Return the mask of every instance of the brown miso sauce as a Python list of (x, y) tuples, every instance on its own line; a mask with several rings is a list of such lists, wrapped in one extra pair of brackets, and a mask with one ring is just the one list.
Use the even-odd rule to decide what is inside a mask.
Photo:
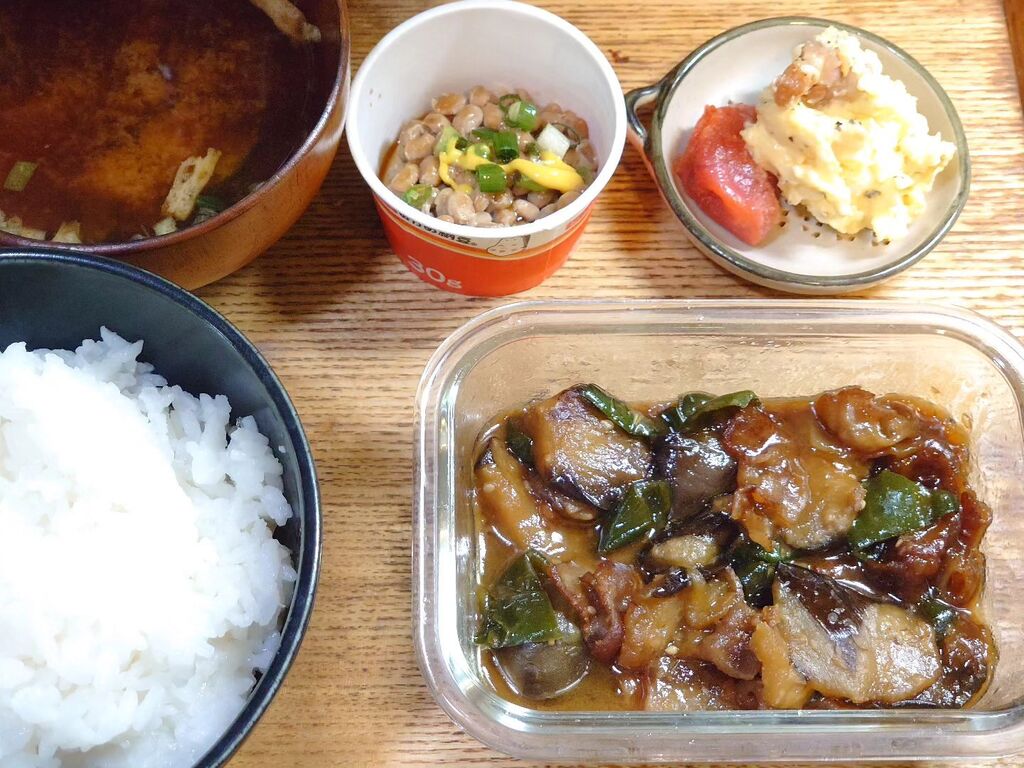
[[(600, 664), (592, 663), (586, 675), (570, 693), (549, 700), (537, 700), (522, 696), (511, 687), (497, 666), (490, 651), (479, 646), (477, 650), (482, 675), (489, 685), (504, 699), (530, 709), (545, 711), (570, 711), (577, 710), (600, 711), (626, 711), (638, 709), (641, 703), (638, 694), (639, 680), (634, 675), (627, 675)], [(499, 573), (508, 560), (515, 555), (516, 550), (502, 540), (487, 523), (478, 507), (475, 511), (477, 528), (480, 532), (478, 550), (482, 567), (481, 572), (487, 574)], [(481, 586), (482, 591), (488, 582), (484, 580)], [(629, 547), (629, 552), (635, 552), (636, 547)]]
[(303, 141), (312, 101), (309, 89), (312, 54), (308, 46), (293, 45), (249, 0), (215, 0), (199, 3), (182, 0), (6, 0), (0, 4), (0, 185), (18, 160), (39, 164), (24, 191), (0, 190), (0, 211), (52, 236), (62, 222), (80, 221), (84, 242), (122, 241), (148, 234), (162, 217), (161, 206), (182, 160), (214, 148), (224, 153), (204, 194), (215, 195), (228, 205), (246, 195), (252, 185), (268, 178)]
[[(478, 646), (477, 651), (482, 677), (504, 699), (524, 707), (541, 711), (629, 711), (641, 708), (642, 703), (641, 690), (642, 682), (638, 676), (596, 663), (591, 664), (586, 675), (571, 692), (553, 699), (539, 700), (521, 696), (506, 680), (488, 649)], [(517, 551), (515, 547), (506, 542), (488, 522), (479, 504), (473, 502), (477, 546), (480, 589), (479, 604), (493, 575), (499, 573)], [(482, 432), (474, 448), (473, 455), (480, 456), (492, 436), (503, 438), (504, 424), (508, 418), (523, 413), (521, 408), (503, 416)], [(606, 555), (608, 559), (630, 563), (642, 545), (641, 541)], [(595, 566), (599, 558), (595, 553), (592, 559), (585, 562), (590, 567)], [(653, 411), (660, 406), (643, 404), (644, 411)], [(592, 544), (596, 549), (597, 540), (595, 535)]]
[(523, 697), (511, 688), (493, 660), (493, 655), (488, 651), (481, 651), (481, 667), (484, 679), (503, 699), (527, 708), (540, 711), (633, 711), (642, 708), (642, 700), (639, 694), (639, 678), (621, 675), (611, 668), (598, 664), (592, 664), (587, 674), (570, 693), (551, 699), (539, 700)]
[[(487, 648), (477, 647), (480, 675), (502, 699), (527, 708), (542, 711), (624, 711), (644, 709), (647, 690), (652, 683), (647, 673), (626, 671), (613, 664), (602, 664), (592, 659), (588, 671), (576, 687), (553, 699), (539, 700), (523, 696), (510, 685)], [(911, 607), (895, 593), (867, 577), (861, 563), (842, 545), (838, 543), (816, 551), (794, 551), (795, 563), (829, 577), (877, 602)], [(470, 501), (475, 523), (477, 554), (478, 605), (482, 605), (487, 588), (520, 551), (488, 516), (479, 497), (479, 488), (473, 480)], [(981, 589), (972, 600), (959, 608), (959, 616), (977, 628), (975, 652), (984, 656), (987, 667), (986, 680), (969, 682), (973, 694), (958, 706), (972, 707), (983, 697), (991, 680), (998, 652), (987, 632)], [(945, 706), (932, 692), (939, 692), (960, 682), (958, 669), (949, 667), (929, 689), (907, 700), (887, 705), (879, 702), (867, 702), (860, 705), (816, 694), (804, 705), (809, 709), (836, 708), (867, 709), (883, 707), (922, 707)], [(938, 406), (917, 398), (901, 396), (902, 401), (913, 403), (924, 419), (922, 433), (925, 448), (935, 450), (940, 427), (947, 428), (946, 443), (968, 445), (969, 436), (962, 426), (950, 425), (952, 417)], [(491, 439), (504, 440), (509, 419), (519, 420), (535, 403), (531, 403), (503, 414), (482, 431), (473, 449), (474, 465), (485, 452)], [(597, 533), (586, 525), (560, 518), (558, 530), (587, 529), (592, 545), (572, 559), (586, 570), (592, 570), (600, 558), (596, 551)], [(775, 398), (763, 400), (763, 407), (779, 413), (801, 410), (808, 403), (808, 398)], [(605, 558), (628, 564), (635, 560), (644, 543), (644, 539), (607, 554)], [(671, 403), (630, 403), (633, 410), (653, 417)], [(817, 434), (807, 418), (798, 413), (792, 420), (807, 441)], [(922, 461), (915, 467), (926, 484), (931, 473), (927, 464)], [(959, 675), (968, 678), (970, 669)], [(866, 477), (868, 469), (865, 461), (863, 471)]]

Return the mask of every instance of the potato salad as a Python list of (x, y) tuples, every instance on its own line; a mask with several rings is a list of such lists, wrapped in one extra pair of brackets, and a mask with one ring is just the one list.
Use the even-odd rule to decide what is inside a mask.
[(927, 119), (917, 111), (917, 101), (901, 82), (886, 75), (875, 52), (863, 49), (855, 36), (831, 27), (796, 49), (792, 64), (762, 94), (756, 108), (757, 116), (741, 133), (755, 163), (776, 177), (783, 197), (790, 205), (803, 205), (813, 217), (843, 234), (852, 235), (869, 228), (880, 242), (906, 235), (914, 219), (924, 211), (927, 196), (939, 174), (955, 155), (955, 146), (930, 131)]

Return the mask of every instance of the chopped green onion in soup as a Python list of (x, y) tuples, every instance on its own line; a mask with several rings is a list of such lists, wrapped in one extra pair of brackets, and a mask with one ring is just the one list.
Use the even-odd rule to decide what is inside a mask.
[(8, 191), (19, 192), (23, 191), (27, 186), (39, 164), (28, 161), (17, 161), (8, 174), (4, 183), (4, 189)]

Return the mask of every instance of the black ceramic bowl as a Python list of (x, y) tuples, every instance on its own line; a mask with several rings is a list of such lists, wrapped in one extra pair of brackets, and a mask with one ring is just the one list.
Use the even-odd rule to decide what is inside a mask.
[(144, 339), (143, 359), (170, 382), (190, 392), (228, 395), (234, 417), (252, 415), (272, 446), (285, 448), (276, 452), (284, 470), (284, 492), (295, 513), (291, 521), (277, 532), (277, 538), (291, 550), (297, 575), (293, 597), (285, 618), (280, 649), (234, 722), (196, 766), (210, 768), (223, 765), (245, 739), (275, 695), (297, 653), (313, 607), (321, 554), (321, 511), (314, 462), (299, 419), (283, 387), (262, 355), (235, 327), (202, 301), (159, 277), (121, 263), (85, 256), (37, 251), (0, 251), (0, 349), (20, 340), (33, 347), (74, 349), (84, 338), (96, 338), (102, 324), (129, 340)]

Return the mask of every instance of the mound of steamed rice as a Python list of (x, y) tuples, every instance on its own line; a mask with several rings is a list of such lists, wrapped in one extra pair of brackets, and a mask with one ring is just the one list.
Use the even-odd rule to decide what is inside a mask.
[(281, 491), (281, 466), (250, 416), (230, 424), (230, 405), (225, 397), (193, 396), (168, 383), (138, 359), (143, 347), (102, 328), (100, 341), (86, 341), (75, 351), (29, 351), (20, 343), (0, 352), (0, 766), (136, 768), (191, 766), (238, 715), (254, 683), (254, 670), (264, 671), (279, 645), (279, 618), (290, 596), (295, 575), (288, 551), (271, 534), (293, 514)]

